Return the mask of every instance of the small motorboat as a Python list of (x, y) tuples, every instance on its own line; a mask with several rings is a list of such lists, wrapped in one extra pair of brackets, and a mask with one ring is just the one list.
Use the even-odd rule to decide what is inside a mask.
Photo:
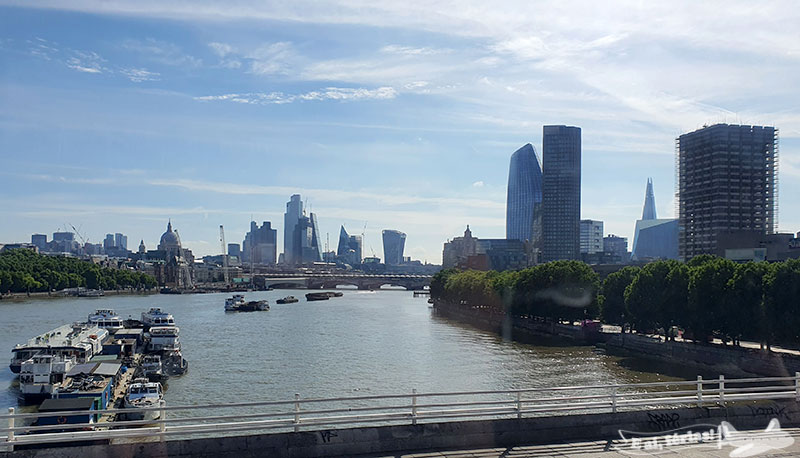
[(287, 296), (287, 297), (279, 299), (276, 302), (279, 304), (284, 304), (295, 303), (299, 301), (300, 300), (293, 296)]
[(243, 295), (239, 294), (236, 294), (231, 297), (225, 300), (225, 311), (228, 312), (238, 311), (242, 306), (246, 304), (246, 302)]

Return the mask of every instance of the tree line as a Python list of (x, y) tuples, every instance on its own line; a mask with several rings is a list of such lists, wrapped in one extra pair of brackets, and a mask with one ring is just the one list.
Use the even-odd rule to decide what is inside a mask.
[(150, 289), (156, 287), (157, 283), (154, 277), (145, 273), (122, 269), (113, 269), (101, 267), (93, 263), (74, 258), (59, 256), (45, 256), (26, 249), (15, 249), (0, 253), (0, 293), (19, 292), (34, 292), (60, 290), (68, 288), (86, 287), (92, 289)]
[(602, 281), (587, 264), (577, 261), (556, 261), (517, 271), (495, 272), (444, 270), (434, 276), (431, 286), (431, 297), (458, 306), (479, 308), (488, 312), (557, 320), (601, 319), (604, 323), (618, 325), (643, 333), (660, 331), (670, 338), (682, 331), (685, 338), (704, 343), (713, 336), (738, 344), (741, 339), (757, 341), (768, 347), (774, 343), (800, 344), (800, 259), (774, 263), (754, 262), (740, 264), (718, 257), (703, 255), (694, 258), (685, 263), (671, 260), (650, 262), (642, 267), (628, 266), (609, 275)]

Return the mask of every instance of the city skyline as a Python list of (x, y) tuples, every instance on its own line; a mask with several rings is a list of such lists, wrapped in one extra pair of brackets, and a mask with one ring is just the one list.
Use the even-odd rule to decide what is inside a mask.
[[(467, 223), (483, 237), (504, 237), (507, 166), (512, 152), (528, 142), (541, 151), (541, 125), (562, 124), (583, 128), (581, 218), (603, 220), (606, 232), (633, 238), (634, 223), (641, 215), (641, 184), (647, 176), (657, 181), (657, 214), (663, 218), (674, 217), (674, 142), (679, 135), (716, 122), (777, 126), (781, 138), (779, 232), (800, 230), (800, 204), (786, 197), (800, 194), (800, 117), (792, 110), (799, 93), (792, 77), (799, 68), (797, 13), (790, 3), (646, 5), (622, 2), (612, 8), (590, 4), (540, 6), (510, 3), (502, 12), (477, 2), (468, 16), (437, 2), (415, 4), (418, 16), (390, 3), (363, 8), (351, 3), (282, 6), (239, 3), (239, 8), (202, 2), (191, 7), (143, 2), (10, 2), (0, 5), (0, 147), (4, 166), (0, 173), (0, 204), (4, 210), (0, 242), (28, 242), (32, 233), (50, 234), (72, 223), (94, 243), (101, 243), (106, 233), (119, 231), (154, 248), (168, 218), (181, 228), (182, 243), (198, 255), (219, 254), (218, 225), (223, 224), (229, 241), (242, 241), (251, 221), (269, 221), (281, 232), (285, 199), (297, 192), (318, 216), (321, 236), (335, 240), (341, 224), (357, 235), (367, 223), (363, 252), (380, 251), (382, 229), (395, 228), (408, 234), (406, 253), (416, 259), (440, 263), (441, 243), (461, 233)], [(556, 20), (569, 14), (570, 25)], [(724, 18), (712, 25), (705, 17)]]

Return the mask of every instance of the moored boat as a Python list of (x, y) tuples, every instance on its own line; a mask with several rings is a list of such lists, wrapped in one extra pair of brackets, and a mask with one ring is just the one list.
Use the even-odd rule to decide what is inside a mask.
[(339, 297), (343, 296), (343, 292), (326, 291), (328, 292), (321, 292), (307, 293), (306, 296), (307, 301), (312, 301), (327, 300), (333, 297)]
[(157, 382), (151, 382), (143, 378), (141, 379), (135, 379), (129, 386), (125, 395), (123, 407), (127, 409), (143, 409), (139, 412), (130, 412), (123, 414), (126, 420), (157, 420), (160, 416), (158, 409), (163, 399), (163, 390), (161, 384)]
[(111, 334), (124, 327), (123, 320), (113, 309), (99, 309), (88, 316), (88, 323), (102, 328), (108, 329)]
[(109, 336), (108, 330), (85, 323), (74, 323), (61, 326), (31, 339), (27, 343), (16, 345), (12, 350), (13, 355), (10, 364), (10, 368), (13, 373), (19, 373), (23, 362), (38, 354), (61, 356), (74, 356), (77, 363), (87, 362), (93, 356), (101, 352), (103, 344)]
[(243, 295), (239, 294), (236, 294), (231, 297), (225, 300), (225, 311), (238, 311), (246, 302)]
[(141, 363), (142, 373), (143, 377), (147, 378), (150, 382), (159, 382), (167, 379), (168, 375), (164, 371), (160, 355), (145, 355)]
[(277, 300), (276, 302), (279, 304), (283, 304), (294, 303), (299, 301), (300, 300), (295, 297), (290, 295), (290, 296), (285, 297)]
[(170, 376), (179, 376), (184, 374), (188, 369), (188, 361), (182, 357), (182, 355), (180, 351), (167, 352), (162, 359), (162, 368), (165, 375)]
[(152, 308), (148, 311), (141, 314), (141, 323), (146, 329), (152, 326), (173, 326), (175, 323), (173, 316), (168, 313), (163, 311), (159, 308)]
[(37, 354), (21, 364), (19, 380), (23, 403), (37, 402), (51, 397), (56, 390), (64, 380), (66, 374), (76, 363), (76, 358), (72, 356)]
[(149, 343), (147, 347), (147, 351), (156, 352), (166, 351), (168, 352), (181, 350), (179, 335), (180, 328), (176, 326), (155, 326), (150, 328), (149, 333)]

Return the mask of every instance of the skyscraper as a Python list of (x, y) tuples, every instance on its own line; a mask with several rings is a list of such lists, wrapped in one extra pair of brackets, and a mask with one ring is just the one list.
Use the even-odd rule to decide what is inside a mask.
[(384, 255), (384, 261), (386, 265), (398, 265), (402, 263), (406, 234), (396, 230), (383, 230), (382, 235)]
[(699, 254), (715, 254), (719, 233), (732, 231), (749, 231), (762, 234), (771, 234), (775, 229), (778, 131), (774, 127), (716, 124), (680, 136), (676, 143), (676, 156), (678, 172), (679, 234), (679, 257), (685, 261)]
[[(274, 265), (277, 260), (277, 230), (273, 229), (270, 221), (264, 221), (260, 228), (256, 222), (251, 221), (250, 226), (250, 231), (246, 234), (243, 242), (241, 254), (243, 262), (250, 262), (255, 264)], [(239, 244), (229, 244), (228, 246), (229, 254), (239, 256)], [(231, 254), (231, 246), (233, 246), (237, 254)]]
[(559, 125), (559, 126), (543, 126), (543, 177), (542, 210), (542, 256), (544, 261), (568, 259), (580, 259), (580, 221), (581, 167), (581, 129), (577, 127)]
[(645, 200), (643, 209), (642, 220), (652, 220), (657, 219), (655, 203), (652, 178), (648, 178), (647, 183), (645, 196)]
[(509, 169), (507, 197), (506, 239), (526, 241), (530, 242), (533, 248), (537, 250), (541, 248), (542, 200), (542, 171), (534, 148), (529, 142), (512, 154)]
[(295, 227), (300, 219), (303, 215), (303, 204), (299, 193), (291, 196), (290, 200), (286, 205), (286, 212), (284, 216), (284, 262), (289, 265), (293, 265), (298, 263), (299, 253), (295, 253), (294, 248)]
[(337, 256), (340, 261), (352, 265), (356, 265), (361, 263), (362, 259), (362, 239), (360, 235), (349, 235), (343, 226), (341, 226), (339, 240), (337, 250)]

